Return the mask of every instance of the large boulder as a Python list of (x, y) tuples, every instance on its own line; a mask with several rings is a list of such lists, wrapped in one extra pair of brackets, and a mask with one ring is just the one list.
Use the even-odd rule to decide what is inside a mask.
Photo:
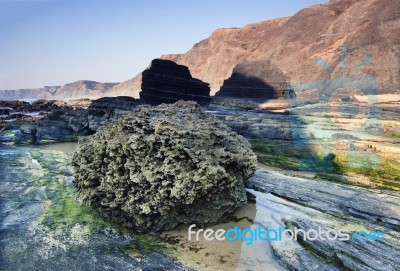
[(182, 100), (190, 100), (198, 102), (201, 105), (207, 105), (210, 101), (210, 97), (209, 95), (210, 91), (209, 84), (192, 77), (188, 68), (183, 65), (179, 65), (172, 61), (159, 59), (154, 59), (151, 63), (150, 67), (142, 73), (142, 84), (141, 86), (142, 90), (139, 94), (141, 99), (142, 99), (147, 103), (153, 105), (158, 105), (162, 103), (173, 103)]
[(62, 109), (73, 109), (67, 105), (68, 104), (62, 101), (41, 99), (34, 101), (31, 105), (31, 110), (35, 112), (43, 111), (47, 112), (51, 112), (55, 110)]
[(244, 182), (253, 172), (256, 167), (256, 155), (251, 151), (249, 142), (219, 121), (212, 115), (205, 113), (197, 103), (180, 101), (170, 105), (164, 104), (156, 107), (141, 106), (134, 112), (106, 126), (101, 127), (98, 132), (79, 145), (73, 157), (73, 166), (75, 170), (75, 184), (78, 190), (78, 200), (84, 204), (98, 209), (109, 218), (141, 231), (151, 231), (156, 232), (173, 228), (182, 223), (194, 223), (198, 225), (217, 222), (222, 216), (233, 211), (246, 203), (246, 196)]

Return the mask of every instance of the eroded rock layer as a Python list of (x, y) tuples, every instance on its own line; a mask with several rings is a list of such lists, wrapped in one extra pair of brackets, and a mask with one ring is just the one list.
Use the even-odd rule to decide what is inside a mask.
[(182, 223), (206, 224), (216, 222), (224, 215), (233, 211), (247, 202), (243, 181), (252, 174), (256, 166), (256, 155), (251, 151), (249, 142), (219, 121), (213, 116), (204, 112), (195, 102), (181, 101), (171, 105), (164, 104), (156, 107), (142, 106), (132, 113), (109, 125), (102, 128), (86, 142), (78, 147), (73, 159), (73, 165), (75, 169), (75, 183), (78, 189), (78, 198), (82, 203), (99, 209), (109, 218), (142, 231), (159, 231), (173, 228)]

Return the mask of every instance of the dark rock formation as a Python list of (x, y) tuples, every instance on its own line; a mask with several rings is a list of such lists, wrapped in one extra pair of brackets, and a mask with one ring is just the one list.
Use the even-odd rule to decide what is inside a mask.
[(27, 115), (20, 113), (16, 113), (7, 116), (2, 119), (4, 120), (8, 120), (15, 121), (13, 120), (20, 122), (37, 122), (44, 118), (45, 117), (44, 115), (38, 116), (33, 116)]
[(14, 122), (7, 125), (7, 129), (14, 130), (13, 141), (18, 144), (32, 144), (45, 143), (57, 141), (66, 141), (73, 136), (72, 131), (68, 129), (66, 123), (62, 121), (43, 120), (38, 122), (32, 122), (28, 120), (24, 120), (23, 122)]
[(51, 112), (58, 109), (71, 109), (65, 102), (53, 100), (35, 100), (31, 105), (31, 111), (36, 112)]
[(35, 101), (31, 104), (27, 102), (21, 101), (0, 101), (0, 107), (5, 107), (12, 108), (14, 112), (51, 112), (58, 109), (72, 109), (65, 102), (53, 100), (47, 100), (41, 99), (43, 100), (37, 100)]
[(87, 110), (88, 128), (93, 132), (97, 131), (98, 127), (108, 122), (117, 118), (121, 115), (133, 110), (136, 106), (140, 104), (139, 100), (131, 97), (125, 96), (118, 97), (106, 97), (95, 100), (90, 105)]
[(118, 110), (131, 110), (137, 106), (140, 102), (140, 101), (132, 97), (124, 96), (120, 96), (118, 97), (105, 97), (92, 101), (89, 107), (88, 106), (89, 114), (92, 112), (92, 114), (98, 114), (100, 113), (95, 113), (100, 111), (101, 113), (100, 114), (109, 113), (107, 112)]
[(32, 111), (30, 103), (22, 101), (0, 101), (0, 107), (4, 107), (11, 108), (15, 111), (18, 112), (28, 112)]
[(267, 60), (261, 60), (257, 61), (245, 62), (236, 66), (233, 71), (231, 77), (225, 80), (219, 92), (216, 93), (215, 97), (225, 97), (244, 98), (263, 101), (270, 99), (283, 98), (287, 98), (286, 89), (287, 84), (284, 75), (277, 67)]
[(98, 127), (106, 123), (115, 119), (120, 115), (133, 110), (138, 105), (140, 101), (131, 97), (126, 97), (123, 96), (119, 97), (105, 97), (92, 101), (90, 105), (86, 110), (82, 109), (76, 110), (56, 110), (47, 117), (51, 120), (56, 120), (65, 122), (67, 126), (74, 134), (89, 135), (97, 131)]
[(192, 77), (189, 70), (186, 66), (178, 65), (171, 61), (158, 59), (152, 60), (152, 62), (150, 67), (142, 73), (142, 90), (140, 93), (140, 98), (144, 100), (146, 104), (157, 105), (163, 103), (173, 103), (180, 100), (192, 100), (197, 102), (201, 105), (205, 105), (209, 103), (210, 99), (209, 94), (210, 90), (208, 84)]
[(11, 108), (5, 107), (0, 107), (0, 115), (9, 115), (12, 110)]
[(132, 113), (109, 125), (105, 126), (78, 147), (73, 159), (73, 166), (75, 170), (75, 183), (78, 189), (78, 198), (82, 203), (99, 209), (109, 218), (142, 231), (160, 231), (173, 228), (182, 223), (191, 223), (202, 224), (216, 222), (224, 215), (233, 211), (246, 203), (246, 195), (243, 182), (256, 168), (256, 157), (247, 141), (220, 122), (213, 116), (204, 112), (195, 102), (181, 101), (171, 105), (160, 105), (156, 107), (142, 106)]
[[(74, 141), (79, 138), (76, 136), (90, 135), (97, 131), (98, 127), (108, 122), (116, 119), (121, 115), (133, 110), (139, 104), (139, 100), (129, 97), (112, 97), (107, 98), (101, 98), (92, 102), (88, 109), (81, 109), (73, 110), (67, 105), (61, 109), (55, 110), (47, 115), (33, 118), (22, 114), (11, 116), (18, 120), (4, 125), (9, 130), (16, 130), (14, 141), (19, 144), (28, 143), (39, 144), (48, 141)], [(46, 104), (46, 109), (52, 110), (54, 102), (50, 101), (50, 103), (38, 103), (38, 105)]]

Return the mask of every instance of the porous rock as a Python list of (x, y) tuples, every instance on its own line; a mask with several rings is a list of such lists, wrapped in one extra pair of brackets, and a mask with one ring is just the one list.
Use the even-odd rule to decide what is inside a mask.
[(79, 146), (73, 157), (73, 165), (75, 169), (75, 184), (78, 190), (78, 199), (81, 203), (100, 209), (103, 214), (116, 221), (139, 230), (156, 232), (173, 228), (182, 223), (202, 225), (217, 222), (222, 216), (233, 211), (246, 203), (246, 194), (243, 181), (252, 174), (256, 166), (256, 156), (251, 150), (248, 142), (210, 114), (204, 112), (197, 103), (180, 101), (171, 105), (164, 104), (156, 107), (141, 106), (134, 112), (104, 127)]

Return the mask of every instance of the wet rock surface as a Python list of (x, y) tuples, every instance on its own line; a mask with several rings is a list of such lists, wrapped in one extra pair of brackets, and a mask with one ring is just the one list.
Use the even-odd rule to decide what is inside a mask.
[(79, 146), (74, 156), (73, 163), (75, 170), (75, 183), (78, 189), (78, 199), (85, 204), (101, 210), (108, 217), (137, 229), (145, 231), (159, 231), (173, 228), (182, 223), (206, 224), (216, 222), (224, 215), (233, 211), (246, 203), (246, 194), (244, 188), (244, 180), (255, 170), (256, 158), (247, 141), (217, 120), (211, 115), (206, 113), (194, 102), (180, 102), (170, 105), (161, 105), (156, 107), (144, 106), (124, 118), (102, 128), (87, 141)]
[[(352, 237), (348, 241), (331, 240), (310, 240), (302, 241), (302, 235), (297, 236), (299, 241), (270, 242), (274, 253), (290, 270), (396, 270), (400, 264), (399, 238), (400, 234), (400, 195), (396, 192), (385, 190), (376, 190), (332, 183), (320, 180), (311, 180), (286, 176), (278, 173), (259, 170), (247, 181), (246, 185), (251, 193), (256, 196), (257, 206), (257, 217), (254, 221), (266, 228), (275, 227), (291, 228), (295, 227), (306, 230), (320, 228), (325, 237), (329, 229), (346, 229)], [(361, 232), (380, 231), (383, 235), (383, 240), (367, 240), (354, 238), (352, 234)]]
[(175, 62), (167, 60), (155, 59), (152, 62), (150, 67), (142, 73), (142, 91), (139, 93), (141, 98), (147, 103), (153, 105), (157, 105), (163, 103), (173, 103), (182, 100), (192, 100), (197, 102), (202, 105), (207, 105), (210, 101), (210, 89), (208, 84), (191, 76), (189, 69), (185, 66), (176, 64)]
[(0, 270), (14, 271), (31, 270), (55, 271), (62, 270), (190, 270), (178, 263), (171, 257), (157, 251), (148, 253), (144, 255), (129, 256), (124, 252), (127, 248), (144, 246), (139, 241), (137, 234), (103, 220), (97, 214), (87, 207), (82, 207), (75, 202), (76, 191), (72, 183), (72, 170), (69, 164), (71, 158), (59, 151), (17, 148), (0, 144), (0, 173), (2, 177), (0, 181), (1, 200), (0, 205)]

